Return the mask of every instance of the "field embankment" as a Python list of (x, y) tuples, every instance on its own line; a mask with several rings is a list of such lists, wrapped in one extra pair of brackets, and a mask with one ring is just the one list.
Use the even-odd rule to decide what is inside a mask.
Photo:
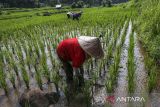
[[(160, 76), (159, 70), (160, 64), (160, 18), (159, 20), (160, 14), (160, 1), (158, 0), (139, 0), (136, 4), (138, 13), (139, 17), (138, 15), (137, 23), (135, 27), (137, 31), (138, 35), (139, 36), (137, 36), (143, 48), (145, 57), (145, 65), (148, 71), (149, 83), (148, 85), (152, 85), (151, 90), (156, 87), (156, 88), (160, 89), (159, 80), (157, 82), (158, 77)], [(152, 81), (155, 80), (156, 80), (156, 81)]]

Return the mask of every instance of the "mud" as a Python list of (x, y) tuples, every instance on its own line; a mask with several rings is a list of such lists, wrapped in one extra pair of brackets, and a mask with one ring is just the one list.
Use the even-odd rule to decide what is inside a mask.
[[(92, 102), (92, 106), (95, 107), (127, 107), (131, 105), (127, 103), (117, 103), (111, 104), (113, 103), (106, 101), (107, 96), (113, 95), (116, 97), (115, 98), (119, 96), (128, 96), (128, 91), (127, 86), (128, 88), (127, 77), (127, 63), (128, 57), (129, 37), (129, 36), (131, 32), (132, 24), (130, 21), (124, 45), (122, 48), (121, 59), (119, 67), (119, 74), (117, 82), (117, 85), (115, 89), (115, 93), (107, 93), (106, 91), (105, 84), (109, 65), (106, 64), (105, 69), (102, 68), (101, 74), (102, 76), (98, 78), (97, 83), (93, 86), (94, 92)], [(132, 107), (141, 107), (145, 105), (147, 107), (159, 107), (160, 103), (160, 94), (157, 93), (160, 92), (156, 90), (148, 96), (147, 91), (147, 71), (145, 70), (143, 53), (141, 51), (141, 47), (137, 40), (136, 33), (135, 35), (135, 50), (134, 48), (135, 56), (135, 69), (136, 67), (135, 74), (136, 87), (135, 91), (134, 96), (145, 96), (149, 99), (147, 99), (148, 103), (144, 104), (145, 103), (141, 103), (138, 105), (140, 106), (131, 104)], [(0, 89), (0, 107), (20, 107), (19, 103), (18, 103), (20, 95), (26, 90), (25, 83), (24, 85), (23, 79), (20, 73), (19, 74), (19, 78), (16, 78), (16, 85), (17, 89), (12, 89), (12, 85), (8, 79), (7, 80), (8, 86), (10, 86), (9, 89), (9, 93), (8, 97), (4, 94), (4, 90)], [(65, 74), (63, 70), (64, 69), (60, 69), (60, 74), (63, 78), (59, 88), (61, 97), (58, 103), (54, 105), (49, 106), (51, 107), (68, 107), (66, 98), (64, 93), (62, 90), (65, 80)], [(29, 71), (27, 65), (26, 67), (27, 71), (30, 77), (30, 89), (38, 87), (38, 86), (35, 79), (35, 70), (33, 66), (31, 66), (31, 71)], [(47, 84), (47, 80), (43, 77), (43, 87), (44, 91), (48, 92), (55, 91), (55, 87), (53, 83)], [(45, 52), (47, 56), (47, 64), (50, 70), (52, 66), (51, 60), (49, 54), (49, 49), (47, 46), (47, 42), (49, 42), (49, 39), (48, 41), (44, 41), (45, 51)], [(53, 57), (57, 60), (58, 60), (55, 50), (53, 48), (50, 42), (50, 46), (52, 53)], [(77, 30), (76, 32), (71, 32), (67, 34), (72, 36), (74, 35), (78, 36), (80, 35), (80, 31)], [(86, 68), (84, 78), (87, 80), (92, 79), (90, 75), (89, 76)], [(93, 69), (89, 68), (91, 73), (97, 66), (99, 61), (95, 62), (97, 63), (93, 63)], [(117, 44), (119, 44), (122, 36), (123, 28), (118, 39)], [(22, 47), (22, 51), (24, 59), (26, 58), (26, 54), (23, 48)], [(112, 37), (113, 35), (112, 34), (108, 36), (110, 40), (109, 42), (112, 41)], [(80, 103), (73, 107), (83, 107)], [(17, 63), (18, 60), (16, 59), (17, 55), (14, 55), (14, 59)], [(92, 28), (91, 30), (91, 34), (95, 34), (95, 33)], [(82, 34), (87, 34), (87, 30), (81, 33)], [(108, 48), (104, 44), (104, 50), (106, 50), (105, 48)], [(19, 72), (21, 72), (20, 69)]]
[(136, 75), (136, 93), (146, 93), (147, 91), (147, 70), (145, 68), (144, 62), (144, 58), (141, 52), (140, 46), (138, 45), (140, 45), (138, 41), (136, 35), (137, 37), (136, 33), (134, 33), (135, 39), (135, 47), (134, 51), (135, 55), (134, 53), (135, 57), (135, 61), (136, 71), (135, 69)]

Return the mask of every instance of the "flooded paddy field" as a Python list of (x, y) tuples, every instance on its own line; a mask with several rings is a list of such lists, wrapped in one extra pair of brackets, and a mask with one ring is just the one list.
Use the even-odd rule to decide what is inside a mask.
[[(82, 20), (76, 22), (68, 19), (68, 23), (64, 22), (59, 25), (56, 25), (49, 23), (45, 25), (35, 25), (33, 28), (21, 29), (10, 34), (8, 38), (4, 38), (0, 45), (0, 60), (1, 58), (0, 67), (0, 107), (22, 107), (19, 103), (21, 97), (23, 93), (33, 89), (39, 89), (46, 93), (51, 92), (57, 92), (60, 96), (60, 97), (57, 103), (49, 106), (50, 107), (159, 107), (160, 103), (160, 90), (152, 87), (155, 80), (153, 70), (148, 69), (145, 64), (145, 56), (143, 48), (138, 39), (138, 34), (134, 27), (133, 13), (131, 11), (121, 14), (114, 11), (116, 14), (110, 14), (106, 16), (102, 13), (108, 11), (100, 8), (100, 12), (96, 10), (96, 13), (100, 16), (95, 16), (93, 20), (91, 16), (95, 14), (86, 11)], [(63, 69), (62, 64), (58, 57), (57, 58), (56, 48), (59, 42), (65, 39), (82, 36), (94, 36), (99, 37), (104, 53), (104, 57), (101, 59), (96, 59), (92, 58), (88, 60), (83, 64), (85, 84), (81, 87), (81, 91), (77, 88), (73, 98), (68, 95), (66, 79), (66, 75)], [(74, 71), (74, 82), (77, 83), (76, 73)], [(60, 19), (64, 20), (64, 14), (62, 14)], [(99, 17), (103, 18), (100, 21)], [(91, 21), (88, 21), (90, 17)], [(111, 10), (108, 10), (109, 13)]]

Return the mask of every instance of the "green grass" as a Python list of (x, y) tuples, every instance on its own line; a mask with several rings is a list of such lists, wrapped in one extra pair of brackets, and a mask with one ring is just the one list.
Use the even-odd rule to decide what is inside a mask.
[(140, 15), (139, 15), (137, 23), (135, 27), (137, 32), (138, 32), (138, 39), (140, 40), (144, 50), (145, 50), (145, 65), (149, 75), (148, 76), (149, 80), (148, 83), (150, 93), (154, 88), (158, 87), (156, 82), (158, 78), (157, 76), (160, 75), (159, 71), (160, 61), (160, 47), (159, 49), (160, 43), (160, 31), (159, 27), (160, 23), (159, 16), (160, 18), (160, 1), (158, 0), (139, 0), (139, 1), (136, 5)]
[(147, 51), (148, 51), (149, 56), (153, 58), (154, 60), (158, 61), (160, 58), (159, 48), (160, 44), (160, 35), (159, 37), (160, 31), (159, 27), (160, 21), (159, 19), (160, 15), (160, 2), (159, 2), (155, 0), (151, 2), (152, 1), (146, 0), (144, 0), (145, 4), (142, 2), (145, 6), (146, 7), (142, 6), (142, 13), (140, 19), (139, 17), (139, 22), (138, 26), (140, 26), (140, 30), (139, 28), (138, 30), (141, 35), (140, 34), (139, 39), (143, 42), (143, 46), (146, 50)]

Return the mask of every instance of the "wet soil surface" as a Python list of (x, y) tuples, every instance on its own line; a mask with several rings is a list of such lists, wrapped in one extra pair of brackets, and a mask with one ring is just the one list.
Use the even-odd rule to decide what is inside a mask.
[[(121, 59), (119, 67), (119, 75), (117, 81), (117, 85), (115, 89), (115, 93), (110, 94), (106, 92), (105, 83), (108, 70), (108, 66), (105, 66), (106, 70), (102, 70), (102, 77), (99, 77), (97, 82), (98, 86), (94, 86), (94, 92), (92, 102), (92, 106), (95, 107), (159, 107), (160, 103), (160, 92), (159, 94), (157, 89), (152, 93), (148, 95), (147, 90), (147, 72), (144, 65), (144, 61), (143, 52), (141, 52), (140, 44), (139, 44), (135, 33), (135, 47), (134, 51), (135, 55), (135, 69), (136, 67), (135, 74), (136, 79), (135, 77), (136, 86), (135, 93), (131, 94), (134, 96), (139, 96), (139, 97), (143, 96), (147, 97), (147, 101), (144, 103), (127, 103), (123, 102), (119, 103), (115, 103), (116, 98), (119, 96), (123, 97), (128, 96), (128, 92), (127, 87), (128, 86), (127, 79), (127, 63), (128, 55), (129, 39), (129, 35), (131, 32), (132, 25), (130, 22), (128, 29), (125, 42), (123, 47), (122, 48)], [(17, 78), (17, 82), (16, 84), (17, 88), (16, 90), (11, 87), (10, 87), (8, 96), (5, 95), (3, 90), (1, 88), (0, 91), (0, 107), (20, 107), (19, 102), (19, 98), (26, 88), (23, 81), (22, 77), (20, 75), (20, 78)], [(65, 95), (61, 89), (60, 91), (60, 95), (61, 95), (60, 99), (57, 104), (49, 106), (52, 107), (68, 107), (66, 98)], [(44, 91), (49, 92), (54, 91), (55, 93), (55, 87), (53, 83), (47, 84), (47, 80), (43, 79), (43, 87)], [(32, 67), (30, 75), (31, 76), (30, 81), (30, 85), (31, 89), (34, 88), (38, 87), (34, 78), (35, 77), (31, 75), (35, 73), (34, 67), (33, 69)], [(86, 105), (81, 102), (76, 104), (73, 101), (72, 103), (69, 107), (86, 107)], [(49, 51), (48, 51), (47, 47), (45, 47), (45, 51), (47, 54), (47, 63), (50, 69), (52, 65), (48, 55)], [(87, 80), (91, 79), (87, 72), (87, 70), (85, 70), (85, 74), (84, 76), (86, 80)], [(60, 73), (63, 77), (65, 77), (65, 73), (61, 68)], [(9, 86), (12, 86), (10, 82), (8, 81)], [(25, 54), (23, 50), (23, 55), (25, 59)], [(109, 96), (111, 100), (106, 100)], [(64, 80), (63, 81), (65, 82), (65, 78), (63, 78)], [(96, 64), (94, 64), (95, 68)], [(75, 101), (76, 99), (72, 100)]]

